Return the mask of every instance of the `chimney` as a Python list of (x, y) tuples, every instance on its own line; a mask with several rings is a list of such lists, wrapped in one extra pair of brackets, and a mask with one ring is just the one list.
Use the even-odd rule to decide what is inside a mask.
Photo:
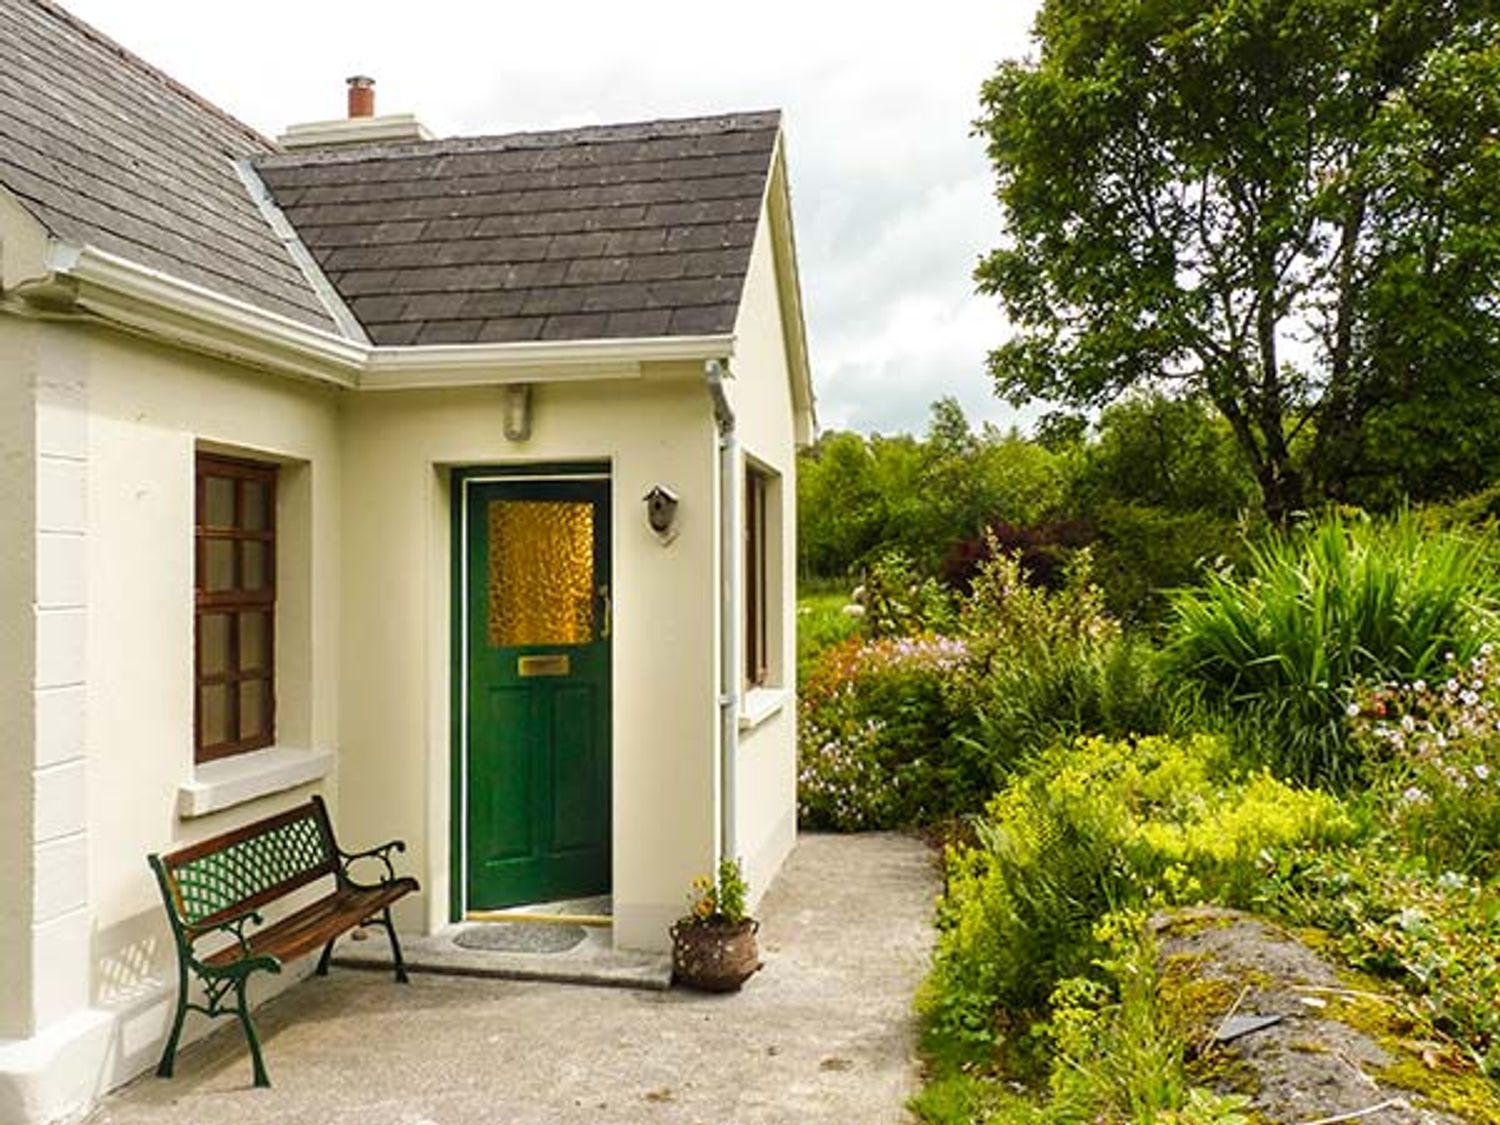
[(411, 114), (375, 116), (375, 79), (364, 75), (347, 77), (347, 118), (292, 125), (277, 139), (283, 148), (291, 150), (322, 149), (359, 145), (411, 142), (433, 140), (432, 134)]
[(375, 99), (374, 78), (355, 74), (347, 79), (347, 92), (348, 114), (349, 119), (374, 117)]

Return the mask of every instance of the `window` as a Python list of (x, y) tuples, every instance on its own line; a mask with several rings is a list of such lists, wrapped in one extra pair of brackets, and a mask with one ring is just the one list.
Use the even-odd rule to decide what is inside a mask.
[(745, 680), (749, 687), (765, 686), (770, 680), (770, 629), (768, 605), (770, 590), (768, 578), (769, 540), (768, 502), (772, 479), (765, 473), (747, 464), (745, 475), (745, 602), (746, 606), (745, 639)]
[(271, 464), (199, 454), (196, 464), (195, 602), (195, 761), (204, 762), (268, 746), (273, 742), (275, 730), (274, 651), (277, 468)]

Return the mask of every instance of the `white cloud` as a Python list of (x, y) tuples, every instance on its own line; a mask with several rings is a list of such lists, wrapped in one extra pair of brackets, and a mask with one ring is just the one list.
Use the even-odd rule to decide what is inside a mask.
[(785, 108), (795, 213), (820, 418), (825, 427), (922, 431), (931, 400), (956, 394), (972, 418), (1008, 424), (1016, 415), (992, 395), (983, 358), (1007, 333), (994, 301), (974, 295), (971, 276), (976, 257), (995, 242), (1000, 224), (981, 140), (969, 135), (980, 85), (1000, 59), (1023, 54), (1035, 1), (936, 0), (925, 5), (830, 5), (774, 0), (751, 7), (701, 2), (502, 4), (369, 0), (354, 6), (271, 0), (251, 5), (203, 5), (200, 0), (165, 0), (125, 5), (116, 0), (62, 0), (72, 11), (233, 114), (273, 136), (293, 122), (342, 116), (344, 77), (355, 72), (375, 75), (381, 112), (414, 112), (440, 135), (483, 133), (775, 107)]

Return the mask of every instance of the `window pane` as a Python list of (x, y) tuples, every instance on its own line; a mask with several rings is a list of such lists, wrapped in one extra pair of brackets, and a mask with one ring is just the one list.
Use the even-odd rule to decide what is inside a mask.
[(244, 671), (259, 671), (267, 669), (267, 614), (255, 612), (239, 614), (239, 670)]
[(488, 642), (494, 646), (587, 644), (594, 638), (594, 539), (593, 506), (590, 502), (545, 501), (494, 501), (488, 505)]
[(242, 569), (241, 580), (242, 588), (248, 590), (262, 590), (268, 588), (270, 584), (267, 572), (269, 555), (266, 544), (259, 541), (246, 541), (241, 544), (242, 556)]
[(229, 616), (221, 614), (202, 614), (199, 623), (199, 637), (200, 671), (202, 675), (209, 676), (221, 674), (229, 670)]
[(228, 687), (224, 685), (213, 685), (200, 688), (200, 711), (201, 745), (207, 747), (228, 741), (227, 716)]
[(235, 482), (230, 478), (209, 476), (204, 479), (204, 522), (206, 526), (218, 528), (227, 528), (234, 526), (234, 500)]
[(262, 482), (253, 480), (241, 481), (242, 495), (242, 517), (240, 527), (249, 530), (266, 530), (269, 526), (267, 502), (268, 491)]
[(202, 583), (203, 589), (213, 592), (230, 590), (234, 588), (234, 555), (235, 543), (227, 540), (204, 540), (204, 573)]
[(240, 741), (258, 737), (268, 733), (265, 729), (265, 682), (258, 680), (240, 682), (239, 730), (238, 735)]

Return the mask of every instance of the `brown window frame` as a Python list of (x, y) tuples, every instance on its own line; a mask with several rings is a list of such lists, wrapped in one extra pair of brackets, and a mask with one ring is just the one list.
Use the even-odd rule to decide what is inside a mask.
[[(277, 465), (201, 452), (195, 458), (194, 629), (194, 758), (197, 763), (209, 762), (273, 745), (275, 738), (275, 650)], [(225, 668), (218, 673), (203, 672), (203, 621), (212, 614), (226, 617), (227, 641)], [(246, 670), (241, 667), (240, 627), (241, 613), (262, 613), (265, 618), (262, 667)], [(218, 478), (234, 480), (233, 518), (230, 526), (208, 526), (207, 481)], [(203, 701), (205, 688), (224, 686), (224, 731), (236, 737), (213, 743), (205, 743)], [(232, 541), (231, 589), (207, 590), (208, 544), (218, 541)], [(260, 681), (262, 714), (254, 735), (239, 738), (241, 684)], [(257, 541), (265, 544), (261, 587), (253, 589), (244, 587), (244, 551), (240, 544)], [(258, 482), (265, 490), (264, 528), (252, 530), (246, 526), (245, 483)]]
[(745, 506), (744, 529), (745, 551), (745, 660), (744, 675), (747, 687), (764, 687), (770, 680), (768, 600), (769, 592), (767, 582), (768, 529), (767, 512), (772, 476), (747, 464), (745, 471)]

